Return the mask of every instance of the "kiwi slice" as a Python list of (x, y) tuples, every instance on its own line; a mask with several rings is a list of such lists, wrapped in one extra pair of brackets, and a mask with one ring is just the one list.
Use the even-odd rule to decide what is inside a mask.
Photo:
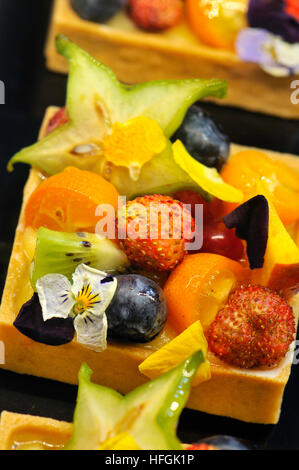
[(31, 267), (31, 281), (34, 291), (38, 279), (47, 274), (52, 273), (59, 273), (64, 275), (71, 279), (71, 275), (79, 264), (83, 263), (92, 267), (111, 274), (117, 273), (125, 271), (129, 264), (126, 254), (112, 241), (106, 238), (102, 238), (96, 234), (79, 232), (77, 233), (67, 233), (55, 231), (42, 227), (38, 230), (35, 254)]

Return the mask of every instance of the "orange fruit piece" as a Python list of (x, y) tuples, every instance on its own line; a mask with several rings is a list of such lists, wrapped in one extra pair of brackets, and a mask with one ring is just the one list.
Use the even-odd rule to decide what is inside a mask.
[(187, 18), (190, 25), (194, 32), (202, 42), (214, 47), (224, 49), (234, 49), (235, 40), (237, 35), (240, 30), (246, 27), (246, 16), (248, 0), (186, 0), (185, 5)]
[(220, 255), (208, 253), (200, 253), (186, 256), (184, 260), (171, 274), (164, 287), (164, 293), (166, 297), (168, 305), (168, 320), (178, 333), (180, 332), (199, 319), (205, 331), (210, 324), (211, 324), (220, 308), (226, 303), (229, 293), (243, 283), (247, 283), (249, 276), (249, 270), (237, 262)]
[[(278, 160), (273, 159), (262, 152), (255, 150), (246, 150), (233, 155), (223, 169), (221, 173), (222, 178), (228, 183), (242, 190), (244, 194), (244, 202), (252, 196), (259, 181), (263, 182), (282, 221), (286, 225), (295, 222), (299, 217), (298, 205), (299, 193), (299, 173), (282, 162)], [(224, 209), (226, 214), (235, 208), (237, 204), (224, 203)]]
[(112, 184), (99, 175), (95, 173), (78, 169), (74, 167), (67, 167), (64, 171), (50, 177), (42, 182), (32, 194), (26, 206), (25, 213), (25, 225), (37, 229), (42, 226), (54, 230), (67, 232), (86, 231), (94, 233), (96, 224), (99, 222), (99, 216), (96, 216), (96, 208), (101, 204), (110, 204), (116, 211), (118, 204), (118, 192)]

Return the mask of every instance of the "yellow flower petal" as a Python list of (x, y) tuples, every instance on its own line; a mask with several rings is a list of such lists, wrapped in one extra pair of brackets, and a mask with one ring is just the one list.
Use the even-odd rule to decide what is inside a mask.
[(159, 125), (155, 120), (144, 116), (140, 116), (131, 119), (123, 123), (113, 123), (112, 132), (104, 141), (103, 146), (103, 150), (106, 160), (117, 166), (124, 166), (129, 168), (132, 179), (138, 179), (141, 168), (144, 164), (163, 151), (166, 146), (167, 141), (162, 130)]
[(108, 439), (101, 444), (98, 450), (141, 450), (138, 446), (136, 442), (128, 433), (124, 432), (117, 435), (113, 437)]
[(177, 140), (173, 145), (173, 153), (175, 162), (205, 191), (221, 200), (228, 202), (233, 202), (238, 203), (243, 201), (243, 193), (238, 189), (224, 182), (220, 175), (216, 169), (207, 167), (196, 160), (188, 153), (181, 141)]
[[(205, 356), (207, 352), (208, 344), (203, 332), (203, 331), (200, 321), (196, 321), (179, 335), (151, 355), (139, 365), (139, 371), (149, 378), (152, 379), (164, 373), (181, 363), (198, 350), (202, 350)], [(201, 364), (193, 381), (193, 387), (204, 381), (209, 380), (211, 376), (210, 371), (210, 365), (207, 360)]]

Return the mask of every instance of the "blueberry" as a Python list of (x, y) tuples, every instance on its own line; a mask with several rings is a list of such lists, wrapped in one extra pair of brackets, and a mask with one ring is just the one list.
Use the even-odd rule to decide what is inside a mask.
[(116, 276), (118, 283), (116, 292), (106, 312), (108, 323), (108, 334), (111, 339), (119, 339), (136, 342), (146, 342), (150, 341), (162, 330), (167, 318), (167, 306), (165, 297), (161, 288), (152, 280), (143, 276), (134, 274)]
[(74, 11), (83, 19), (90, 21), (99, 22), (103, 22), (107, 21), (115, 15), (119, 11), (126, 6), (128, 0), (71, 0), (71, 5)]
[(182, 141), (189, 153), (198, 161), (209, 167), (216, 167), (219, 172), (228, 158), (230, 149), (229, 138), (215, 122), (209, 114), (204, 111), (197, 105), (193, 105), (189, 109), (182, 124), (172, 138), (173, 141), (178, 139)]

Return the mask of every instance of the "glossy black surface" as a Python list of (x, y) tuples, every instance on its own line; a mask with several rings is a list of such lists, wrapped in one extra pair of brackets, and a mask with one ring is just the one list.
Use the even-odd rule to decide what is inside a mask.
[[(16, 150), (36, 140), (38, 130), (46, 105), (64, 105), (66, 78), (49, 72), (44, 68), (43, 48), (51, 4), (50, 0), (0, 0), (0, 79), (6, 83), (6, 105), (0, 105), (0, 212), (1, 216), (0, 231), (0, 286), (2, 291), (22, 197), (22, 189), (28, 173), (28, 167), (19, 164), (11, 175), (6, 172), (6, 165), (8, 160)], [(180, 437), (187, 442), (197, 441), (201, 437), (216, 434), (227, 434), (248, 439), (259, 448), (278, 449), (299, 449), (299, 440), (298, 436), (299, 416), (298, 398), (299, 394), (299, 366), (295, 365), (286, 389), (280, 421), (276, 426), (255, 425), (187, 410), (183, 413), (179, 428)], [(18, 375), (11, 372), (0, 370), (0, 410), (8, 410), (62, 419), (71, 420), (76, 396), (76, 387), (32, 377)], [(205, 105), (211, 114), (218, 120), (234, 142), (299, 154), (299, 123), (228, 108), (219, 108), (213, 105)]]

